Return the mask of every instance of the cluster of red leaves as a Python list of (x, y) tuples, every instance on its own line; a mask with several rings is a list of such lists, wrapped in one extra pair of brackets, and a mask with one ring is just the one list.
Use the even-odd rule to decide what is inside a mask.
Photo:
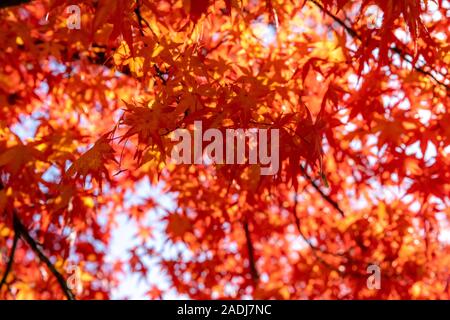
[[(78, 299), (108, 298), (124, 272), (132, 271), (148, 278), (147, 256), (155, 259), (172, 291), (195, 298), (438, 298), (449, 299), (450, 138), (449, 89), (450, 48), (448, 44), (449, 1), (373, 0), (241, 1), (231, 0), (87, 1), (40, 0), (15, 6), (0, 5), (1, 44), (0, 58), (0, 277), (0, 298), (62, 298), (67, 291), (56, 276), (69, 277), (67, 266), (76, 265), (81, 271), (82, 289), (74, 292)], [(191, 129), (199, 119), (206, 128), (275, 128), (280, 130), (280, 170), (276, 176), (261, 176), (259, 165), (174, 165), (165, 161), (172, 147), (171, 132), (178, 128)], [(106, 253), (118, 218), (124, 215), (137, 224), (137, 245), (121, 261), (110, 261)], [(126, 198), (144, 181), (163, 184), (165, 193), (173, 195), (176, 210), (168, 210), (164, 202), (149, 198), (130, 206)], [(370, 290), (366, 285), (368, 264), (378, 264), (382, 273), (381, 290)], [(80, 7), (81, 29), (67, 29), (67, 5)], [(163, 245), (155, 245), (159, 236), (145, 221), (156, 215), (162, 228)], [(149, 297), (160, 298), (166, 293), (156, 285), (149, 284)], [(38, 251), (48, 256), (53, 268), (46, 268)], [(19, 221), (25, 227), (21, 232), (14, 221)]]

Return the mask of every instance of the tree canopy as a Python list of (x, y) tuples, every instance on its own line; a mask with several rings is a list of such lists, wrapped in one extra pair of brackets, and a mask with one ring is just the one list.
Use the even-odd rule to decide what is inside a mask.
[[(124, 274), (133, 273), (148, 281), (151, 268), (158, 267), (169, 286), (148, 282), (148, 299), (164, 298), (168, 291), (195, 299), (225, 298), (288, 299), (450, 299), (450, 123), (449, 30), (450, 2), (446, 0), (121, 0), (37, 0), (7, 0), (0, 3), (0, 227), (0, 299), (108, 299)], [(192, 130), (195, 121), (201, 121), (203, 128), (279, 129), (279, 171), (274, 175), (262, 175), (259, 164), (174, 164), (166, 159), (174, 145), (171, 134), (178, 129)], [(134, 244), (127, 255), (113, 260), (109, 256), (111, 239), (123, 216), (137, 225)], [(137, 195), (144, 184), (161, 187), (175, 205), (170, 206), (159, 197)], [(376, 264), (381, 272), (381, 287), (375, 290), (367, 287), (367, 267)], [(72, 280), (82, 281), (80, 287), (71, 285)], [(80, 273), (75, 280), (71, 265)]]

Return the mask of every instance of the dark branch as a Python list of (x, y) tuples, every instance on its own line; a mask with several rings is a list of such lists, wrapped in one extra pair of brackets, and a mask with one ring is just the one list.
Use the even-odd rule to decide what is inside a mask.
[(317, 254), (317, 252), (318, 248), (312, 244), (310, 240), (305, 236), (301, 229), (300, 222), (300, 221), (297, 214), (297, 208), (298, 202), (297, 197), (298, 193), (299, 192), (295, 191), (295, 197), (293, 209), (293, 214), (298, 231), (303, 240), (307, 243), (311, 250), (315, 258), (326, 267), (331, 270), (336, 270), (339, 274), (343, 275), (344, 273), (339, 270), (339, 269), (334, 267), (327, 262), (321, 257)]
[(30, 2), (32, 0), (2, 0), (0, 3), (0, 9), (3, 8), (14, 6), (16, 6)]
[[(32, 238), (27, 229), (22, 223), (19, 218), (16, 211), (14, 209), (13, 216), (13, 226), (15, 234), (13, 246), (11, 250), (10, 259), (7, 266), (5, 273), (1, 282), (0, 290), (11, 269), (16, 248), (18, 240), (21, 236), (25, 240), (32, 249), (38, 256), (41, 261), (45, 263), (48, 268), (53, 274), (56, 278), (60, 286), (68, 300), (75, 300), (75, 296), (68, 286), (66, 281), (59, 271), (55, 267), (40, 248), (34, 239)], [(0, 190), (4, 189), (3, 181), (0, 181)]]
[(327, 202), (340, 213), (340, 214), (343, 218), (345, 215), (344, 211), (341, 209), (337, 202), (333, 200), (330, 196), (326, 195), (314, 181), (307, 173), (305, 168), (302, 166), (300, 166), (302, 173), (304, 176), (310, 183), (316, 191), (320, 194), (323, 199)]
[[(318, 261), (328, 269), (336, 272), (343, 277), (348, 276), (365, 279), (367, 278), (367, 274), (366, 274), (351, 270), (342, 270), (336, 267), (329, 263), (318, 254), (319, 253), (325, 254), (339, 258), (345, 259), (351, 265), (355, 265), (356, 261), (353, 259), (348, 251), (344, 253), (334, 253), (316, 246), (308, 239), (301, 229), (300, 220), (297, 214), (298, 201), (297, 196), (299, 191), (295, 190), (295, 197), (293, 206), (292, 211), (297, 229), (301, 237), (308, 245), (317, 261)], [(391, 275), (385, 275), (386, 278), (390, 279), (395, 278)]]
[(318, 248), (312, 244), (310, 240), (304, 234), (301, 229), (300, 220), (298, 217), (297, 213), (298, 199), (297, 200), (298, 195), (298, 191), (296, 189), (295, 192), (294, 197), (295, 195), (293, 210), (293, 214), (297, 228), (298, 231), (303, 240), (307, 243), (316, 259), (327, 268), (331, 270), (335, 270), (337, 272), (341, 275), (344, 275), (344, 272), (343, 272), (337, 268), (336, 268), (330, 264), (317, 254)]
[(259, 276), (258, 271), (256, 267), (256, 263), (254, 253), (254, 249), (250, 234), (248, 223), (249, 222), (245, 219), (243, 225), (246, 239), (246, 243), (249, 257), (249, 266), (252, 279), (255, 284), (259, 282)]
[(75, 297), (73, 293), (70, 288), (69, 288), (65, 279), (62, 275), (51, 262), (49, 259), (31, 236), (26, 228), (19, 219), (15, 213), (14, 215), (15, 224), (19, 235), (26, 241), (31, 248), (38, 256), (41, 261), (46, 264), (47, 267), (55, 277), (68, 300), (75, 300)]
[[(433, 79), (437, 84), (443, 86), (448, 91), (446, 92), (450, 91), (450, 86), (446, 84), (438, 79), (437, 80), (436, 76), (431, 72), (435, 70), (427, 71), (420, 67), (416, 66), (411, 58), (411, 54), (406, 53), (401, 49), (397, 47), (392, 47), (394, 48), (390, 48), (391, 51), (397, 54), (410, 64), (416, 71), (420, 73)], [(308, 0), (316, 6), (328, 16), (345, 29), (348, 34), (354, 38), (358, 39), (359, 41), (363, 42), (362, 37), (354, 29), (349, 26), (342, 20), (338, 17), (333, 14), (317, 1), (315, 0)]]
[(14, 260), (16, 250), (18, 241), (19, 239), (19, 234), (15, 229), (14, 231), (14, 235), (13, 244), (9, 255), (9, 259), (3, 276), (0, 282), (0, 291), (1, 293), (2, 286), (6, 283), (8, 275), (12, 269), (12, 267)]
[(296, 227), (299, 233), (302, 238), (308, 245), (313, 251), (320, 251), (321, 253), (333, 256), (340, 257), (344, 257), (347, 255), (340, 253), (334, 253), (329, 251), (325, 249), (320, 248), (314, 245), (305, 235), (301, 229), (301, 225), (300, 220), (297, 214), (298, 201), (297, 196), (298, 198), (298, 193), (296, 190), (295, 195), (293, 210), (293, 214)]
[(347, 271), (341, 270), (337, 268), (329, 263), (318, 254), (318, 252), (332, 256), (345, 259), (353, 263), (353, 259), (347, 254), (349, 253), (344, 254), (340, 253), (334, 253), (324, 249), (319, 248), (312, 243), (303, 232), (301, 229), (300, 220), (297, 214), (298, 199), (297, 198), (299, 192), (295, 189), (295, 197), (293, 206), (292, 211), (297, 229), (301, 237), (307, 244), (310, 248), (314, 258), (318, 261), (328, 269), (336, 272), (342, 276), (348, 275), (360, 278), (364, 278), (366, 275), (355, 272), (351, 270)]
[(151, 27), (151, 26), (148, 21), (144, 18), (143, 17), (141, 11), (141, 5), (140, 1), (137, 1), (137, 5), (134, 11), (138, 19), (139, 29), (141, 35), (143, 36), (145, 35), (143, 29), (143, 22), (151, 32), (154, 37), (157, 41), (157, 43), (159, 43), (158, 38), (156, 34)]

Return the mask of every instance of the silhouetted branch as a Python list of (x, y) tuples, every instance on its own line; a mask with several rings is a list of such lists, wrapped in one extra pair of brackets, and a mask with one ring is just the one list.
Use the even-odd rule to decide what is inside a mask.
[[(144, 23), (149, 29), (156, 40), (158, 38), (156, 34), (149, 23), (145, 18), (143, 18), (141, 11), (141, 4), (139, 0), (137, 1), (137, 5), (134, 11), (138, 19), (139, 29), (142, 36), (144, 36), (143, 25), (142, 23)], [(158, 43), (160, 42), (158, 41), (157, 41)]]
[(68, 300), (75, 300), (75, 297), (73, 293), (70, 288), (69, 288), (65, 279), (62, 275), (51, 262), (36, 242), (31, 236), (26, 228), (19, 219), (15, 213), (14, 218), (16, 227), (19, 235), (26, 241), (31, 248), (37, 255), (42, 262), (46, 264), (47, 267), (55, 277)]
[(246, 243), (249, 257), (249, 265), (250, 271), (252, 278), (255, 284), (259, 282), (259, 276), (256, 264), (254, 253), (254, 249), (249, 229), (248, 222), (246, 219), (243, 224), (246, 239)]
[(293, 215), (296, 226), (300, 236), (308, 245), (317, 261), (318, 261), (328, 269), (336, 272), (342, 276), (350, 275), (351, 276), (364, 278), (365, 275), (351, 270), (347, 271), (342, 270), (332, 265), (322, 258), (322, 257), (318, 255), (318, 252), (332, 256), (341, 258), (346, 259), (351, 262), (352, 260), (348, 254), (334, 253), (329, 251), (325, 249), (322, 249), (314, 245), (303, 232), (301, 229), (300, 220), (297, 214), (298, 201), (297, 197), (299, 192), (295, 189), (295, 195), (294, 204), (292, 210)]
[(0, 8), (4, 8), (8, 7), (15, 6), (27, 3), (31, 1), (32, 0), (2, 0), (0, 3)]
[(300, 166), (302, 172), (304, 176), (310, 183), (316, 191), (320, 194), (323, 199), (327, 202), (340, 213), (341, 216), (345, 217), (345, 213), (344, 212), (340, 207), (337, 202), (333, 200), (330, 196), (326, 195), (320, 188), (307, 173), (305, 168), (302, 166)]
[(298, 192), (295, 192), (295, 196), (293, 210), (294, 221), (297, 229), (300, 235), (303, 239), (313, 251), (320, 251), (321, 253), (333, 256), (342, 257), (346, 257), (346, 255), (344, 254), (331, 252), (325, 249), (320, 248), (314, 245), (305, 235), (301, 229), (301, 225), (300, 220), (297, 214), (298, 198), (297, 200)]
[[(450, 89), (450, 86), (441, 81), (437, 79), (435, 75), (431, 72), (436, 70), (427, 71), (420, 67), (416, 66), (411, 58), (411, 54), (406, 53), (401, 49), (397, 47), (393, 47), (388, 49), (399, 55), (406, 61), (418, 72), (430, 77), (438, 84), (444, 87), (449, 93)], [(333, 14), (317, 1), (315, 0), (308, 0), (315, 5), (328, 16), (331, 18), (342, 27), (344, 28), (349, 35), (363, 42), (362, 38), (353, 28), (349, 26), (342, 20), (338, 17)]]
[(14, 235), (13, 244), (9, 255), (9, 259), (2, 278), (0, 282), (0, 291), (5, 283), (6, 283), (8, 275), (12, 269), (12, 267), (14, 260), (16, 250), (18, 241), (19, 239), (19, 234), (15, 229), (14, 231)]
[[(6, 284), (6, 279), (11, 270), (16, 249), (19, 238), (22, 237), (28, 244), (31, 248), (38, 256), (41, 261), (45, 263), (48, 268), (56, 278), (60, 286), (68, 300), (75, 300), (75, 297), (73, 293), (67, 285), (67, 283), (65, 279), (62, 275), (51, 262), (49, 259), (39, 247), (35, 240), (32, 238), (27, 229), (22, 223), (19, 218), (15, 209), (13, 212), (13, 228), (15, 233), (14, 240), (6, 270), (0, 283), (0, 289), (5, 282)], [(0, 183), (0, 190), (3, 190), (5, 188), (1, 180)]]

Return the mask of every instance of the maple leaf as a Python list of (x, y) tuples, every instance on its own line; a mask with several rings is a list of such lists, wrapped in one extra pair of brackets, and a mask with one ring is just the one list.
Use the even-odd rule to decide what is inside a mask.
[(0, 167), (4, 167), (5, 169), (13, 174), (16, 174), (29, 163), (37, 160), (40, 156), (40, 152), (32, 146), (28, 145), (18, 144), (4, 151), (0, 156)]
[[(393, 0), (339, 0), (275, 1), (197, 0), (79, 1), (81, 29), (67, 28), (67, 1), (2, 1), (0, 19), (0, 160), (0, 252), (0, 268), (0, 299), (109, 299), (121, 286), (122, 278), (132, 272), (147, 278), (151, 265), (164, 274), (162, 283), (149, 283), (144, 297), (163, 298), (169, 293), (192, 299), (450, 299), (448, 272), (450, 248), (447, 238), (450, 222), (450, 146), (449, 85), (450, 54), (447, 1)], [(211, 142), (195, 135), (198, 122), (206, 133), (225, 134), (230, 129), (248, 132), (277, 129), (279, 133), (278, 147), (273, 149), (279, 169), (275, 175), (262, 175), (263, 163), (216, 163), (212, 161), (175, 164), (168, 161), (176, 130), (192, 133), (202, 150)], [(130, 253), (117, 258), (109, 253), (119, 232), (130, 232), (131, 243), (121, 243)], [(381, 288), (374, 290), (367, 287), (368, 268), (381, 271)], [(83, 290), (69, 288), (73, 274), (74, 263), (83, 283)], [(215, 149), (227, 152), (227, 142)], [(245, 140), (243, 146), (256, 145), (255, 141)]]
[(176, 239), (183, 238), (185, 234), (191, 231), (192, 229), (192, 225), (189, 219), (186, 217), (176, 213), (172, 214), (168, 217), (167, 232), (173, 239)]
[(186, 12), (190, 14), (190, 19), (195, 23), (199, 20), (203, 13), (206, 13), (210, 3), (210, 0), (183, 0), (183, 6)]
[(69, 176), (82, 177), (86, 181), (87, 176), (91, 175), (93, 179), (98, 182), (101, 189), (103, 179), (109, 180), (109, 172), (106, 167), (106, 164), (111, 161), (116, 162), (114, 155), (114, 150), (110, 144), (111, 139), (107, 137), (110, 135), (108, 134), (101, 137), (94, 145), (94, 146), (87, 151), (70, 166), (66, 173)]

